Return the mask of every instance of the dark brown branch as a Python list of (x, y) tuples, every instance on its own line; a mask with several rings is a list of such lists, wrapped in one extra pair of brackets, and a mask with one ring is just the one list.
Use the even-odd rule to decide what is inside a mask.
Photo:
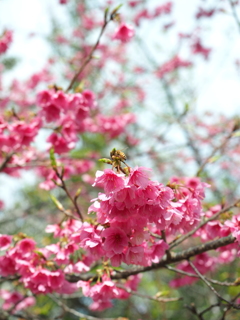
[(14, 153), (13, 151), (11, 154), (10, 152), (9, 156), (8, 154), (0, 166), (0, 172), (4, 170), (7, 166), (7, 165), (11, 159)]
[(20, 279), (20, 276), (14, 275), (15, 276), (0, 277), (0, 284), (1, 284), (8, 281), (14, 281)]
[(198, 312), (196, 308), (195, 304), (191, 304), (190, 306), (186, 305), (184, 307), (188, 309), (190, 312), (197, 316), (199, 320), (204, 320), (203, 316), (200, 314)]
[[(125, 279), (132, 275), (136, 275), (137, 274), (159, 269), (164, 267), (167, 265), (185, 260), (195, 256), (201, 253), (216, 249), (220, 247), (225, 246), (229, 244), (234, 243), (236, 239), (231, 235), (226, 237), (225, 237), (212, 241), (199, 245), (177, 253), (171, 252), (171, 259), (168, 259), (165, 254), (159, 263), (154, 263), (150, 266), (146, 267), (140, 267), (135, 269), (124, 271), (119, 272), (111, 275), (111, 279)], [(87, 274), (81, 276), (71, 275), (67, 276), (67, 280), (71, 282), (76, 282), (80, 280), (87, 281), (91, 279), (95, 281), (99, 278), (91, 274)]]

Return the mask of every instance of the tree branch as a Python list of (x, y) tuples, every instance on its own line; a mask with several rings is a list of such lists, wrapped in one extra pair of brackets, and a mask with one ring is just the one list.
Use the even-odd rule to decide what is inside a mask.
[[(225, 237), (199, 245), (177, 253), (171, 252), (171, 259), (168, 259), (165, 254), (159, 263), (154, 263), (150, 266), (137, 268), (135, 269), (125, 271), (121, 271), (117, 273), (111, 275), (111, 279), (125, 279), (132, 275), (136, 275), (137, 274), (159, 269), (164, 267), (167, 265), (185, 260), (186, 260), (201, 253), (216, 249), (220, 247), (225, 246), (229, 244), (234, 243), (236, 239), (232, 235)], [(80, 280), (87, 281), (91, 279), (93, 281), (97, 281), (98, 277), (91, 274), (86, 274), (81, 276), (73, 275), (68, 275), (67, 280), (71, 282), (76, 282)]]

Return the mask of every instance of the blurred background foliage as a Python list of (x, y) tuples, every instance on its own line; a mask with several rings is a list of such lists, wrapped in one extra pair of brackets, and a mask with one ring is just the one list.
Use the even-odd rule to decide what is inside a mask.
[[(212, 58), (210, 53), (209, 60), (191, 53), (191, 40), (179, 38), (177, 26), (167, 28), (168, 23), (175, 23), (170, 13), (154, 19), (143, 21), (136, 28), (136, 37), (128, 45), (112, 41), (111, 37), (118, 24), (117, 20), (111, 24), (101, 40), (101, 50), (97, 50), (92, 60), (78, 80), (74, 90), (91, 89), (95, 94), (99, 109), (107, 116), (125, 114), (132, 111), (136, 116), (137, 122), (130, 125), (124, 133), (113, 137), (106, 134), (86, 133), (79, 135), (78, 147), (71, 152), (71, 157), (75, 159), (93, 159), (95, 165), (87, 174), (93, 178), (96, 171), (108, 166), (98, 162), (98, 158), (109, 157), (110, 150), (115, 147), (124, 151), (128, 158), (127, 163), (131, 166), (144, 166), (152, 168), (152, 178), (166, 184), (172, 176), (192, 176), (197, 173), (205, 158), (209, 162), (199, 174), (203, 181), (210, 183), (212, 187), (208, 192), (204, 205), (206, 209), (216, 204), (234, 201), (239, 194), (239, 154), (237, 148), (239, 144), (238, 134), (223, 146), (223, 140), (231, 133), (232, 124), (237, 122), (236, 116), (218, 115), (215, 111), (203, 112), (197, 108), (197, 79), (200, 69), (208, 70)], [(175, 273), (162, 269), (149, 273), (143, 274), (139, 289), (140, 294), (154, 296), (158, 293), (164, 297), (178, 297), (183, 300), (169, 303), (158, 302), (132, 295), (129, 300), (114, 300), (114, 307), (103, 312), (95, 312), (87, 310), (90, 303), (88, 298), (77, 295), (67, 300), (69, 307), (80, 312), (98, 317), (123, 317), (131, 319), (169, 319), (173, 320), (194, 318), (193, 314), (186, 309), (195, 307), (200, 311), (217, 302), (216, 296), (200, 281), (193, 285), (174, 289), (169, 286), (169, 282), (176, 277)], [(67, 86), (73, 73), (78, 69), (91, 46), (95, 43), (103, 16), (104, 9), (110, 4), (111, 8), (119, 4), (114, 1), (97, 1), (71, 0), (66, 6), (67, 23), (63, 27), (61, 22), (52, 16), (52, 31), (47, 40), (52, 47), (52, 63), (49, 71), (55, 75), (54, 83), (62, 88)], [(55, 189), (50, 191), (42, 190), (38, 185), (41, 181), (35, 175), (34, 170), (29, 169), (30, 174), (34, 175), (34, 183), (30, 186), (16, 178), (16, 183), (22, 183), (21, 195), (15, 202), (15, 194), (11, 195), (13, 205), (0, 214), (0, 233), (16, 234), (20, 231), (35, 238), (41, 246), (52, 243), (52, 236), (43, 232), (47, 224), (58, 223), (62, 216), (50, 198), (49, 193), (53, 195), (67, 208), (71, 206), (69, 200), (61, 189)], [(229, 1), (198, 1), (206, 10), (212, 8), (219, 9), (219, 17), (212, 19), (194, 20), (194, 28), (188, 30), (189, 34), (204, 37), (218, 27), (220, 21), (224, 24), (230, 13)], [(82, 190), (79, 199), (79, 205), (85, 214), (91, 201), (100, 190), (96, 190), (79, 174), (70, 178), (67, 182), (68, 188), (74, 193), (80, 186)], [(44, 319), (57, 319), (61, 310), (55, 301), (46, 296), (37, 296), (38, 306), (31, 308)], [(140, 10), (153, 10), (158, 1), (141, 1), (139, 7), (130, 7), (130, 1), (126, 1), (120, 11), (122, 21), (133, 24), (133, 19)], [(155, 75), (158, 69), (177, 54), (185, 59), (193, 64), (188, 68), (179, 68), (161, 78)], [(239, 261), (234, 261), (230, 264), (222, 266), (211, 276), (222, 281), (233, 281), (240, 276)], [(210, 309), (202, 319), (220, 319), (224, 305)], [(1, 61), (6, 71), (14, 68), (19, 61), (13, 57), (4, 57)], [(219, 288), (229, 300), (239, 292), (239, 287)], [(239, 312), (231, 310), (227, 316), (227, 320), (239, 320)], [(73, 320), (80, 318), (67, 312), (62, 319)], [(212, 50), (219, 51), (223, 50), (220, 45)], [(91, 20), (100, 23), (91, 25)], [(222, 7), (228, 14), (221, 12)], [(43, 143), (40, 139), (39, 146)]]

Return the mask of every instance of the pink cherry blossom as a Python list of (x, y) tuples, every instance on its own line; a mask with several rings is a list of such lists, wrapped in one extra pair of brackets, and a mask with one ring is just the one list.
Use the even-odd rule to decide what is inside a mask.
[(113, 34), (113, 39), (115, 39), (119, 40), (123, 42), (129, 42), (134, 35), (135, 33), (134, 28), (130, 25), (128, 25), (124, 23), (122, 23), (115, 32), (114, 36)]
[(18, 252), (22, 255), (22, 256), (27, 257), (31, 255), (36, 246), (36, 242), (34, 240), (30, 239), (23, 239), (18, 242), (16, 247)]
[(169, 14), (172, 10), (173, 3), (172, 2), (168, 2), (162, 5), (157, 6), (154, 11), (153, 17), (155, 18), (163, 14)]
[(124, 182), (122, 178), (122, 174), (118, 174), (114, 173), (111, 169), (106, 169), (102, 172), (97, 170), (95, 182), (93, 186), (104, 187), (106, 194), (109, 194), (111, 192), (116, 192), (120, 190), (124, 187)]
[(209, 48), (207, 48), (203, 46), (200, 39), (196, 39), (191, 46), (192, 52), (194, 54), (200, 54), (207, 60), (209, 57), (209, 53), (210, 55), (211, 49)]
[(5, 277), (6, 276), (10, 275), (14, 275), (17, 271), (15, 260), (12, 256), (7, 253), (6, 255), (2, 256), (0, 256), (0, 275)]
[(150, 170), (149, 169), (142, 167), (137, 167), (132, 170), (131, 170), (129, 178), (128, 185), (136, 185), (141, 188), (145, 189), (147, 187), (149, 180), (149, 174), (146, 172)]
[(2, 54), (6, 52), (8, 48), (12, 41), (13, 36), (13, 32), (9, 30), (6, 30), (0, 37), (0, 54)]
[(124, 249), (127, 245), (128, 244), (128, 240), (127, 236), (120, 228), (116, 227), (112, 227), (105, 229), (102, 233), (102, 235), (105, 239), (104, 245), (104, 249), (107, 251), (112, 251), (116, 254), (118, 254), (122, 253)]
[(10, 245), (12, 240), (12, 236), (0, 234), (0, 250), (4, 250), (8, 248)]
[(207, 10), (202, 8), (203, 7), (199, 7), (198, 10), (198, 12), (196, 14), (196, 18), (199, 19), (204, 17), (208, 17), (206, 18), (210, 17), (218, 11), (215, 9), (211, 9)]
[(75, 141), (69, 141), (64, 137), (58, 134), (54, 133), (53, 133), (48, 137), (47, 142), (51, 143), (51, 147), (49, 148), (53, 148), (56, 153), (60, 154), (65, 153), (74, 148), (76, 144)]
[(130, 265), (133, 264), (140, 265), (144, 265), (143, 261), (144, 257), (144, 251), (142, 246), (130, 246), (132, 247), (128, 247), (128, 249), (127, 249), (124, 261), (125, 262)]
[(187, 67), (189, 67), (193, 64), (189, 61), (181, 59), (179, 56), (174, 56), (172, 59), (164, 63), (156, 72), (157, 77), (161, 78), (165, 77), (166, 74), (171, 73), (171, 72), (180, 68)]

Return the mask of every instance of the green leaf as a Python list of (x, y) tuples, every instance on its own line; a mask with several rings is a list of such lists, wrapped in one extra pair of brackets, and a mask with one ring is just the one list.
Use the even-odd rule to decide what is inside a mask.
[(238, 132), (234, 132), (232, 136), (235, 137), (240, 137), (240, 131), (236, 131)]
[(63, 211), (64, 209), (63, 205), (52, 195), (50, 195), (51, 199), (56, 206), (60, 211)]
[(49, 153), (50, 155), (51, 166), (54, 168), (58, 167), (57, 166), (56, 157), (55, 159), (54, 150), (55, 149), (51, 148)]
[(111, 15), (115, 15), (119, 9), (124, 5), (122, 4), (118, 5), (112, 12)]
[(109, 7), (107, 7), (104, 12), (104, 21), (106, 22), (108, 17)]
[(3, 59), (2, 64), (4, 65), (5, 69), (6, 70), (10, 70), (14, 68), (18, 62), (19, 61), (15, 58), (13, 57), (10, 57)]
[(220, 159), (221, 156), (219, 155), (218, 155), (211, 157), (208, 161), (208, 163), (212, 163), (215, 162)]

